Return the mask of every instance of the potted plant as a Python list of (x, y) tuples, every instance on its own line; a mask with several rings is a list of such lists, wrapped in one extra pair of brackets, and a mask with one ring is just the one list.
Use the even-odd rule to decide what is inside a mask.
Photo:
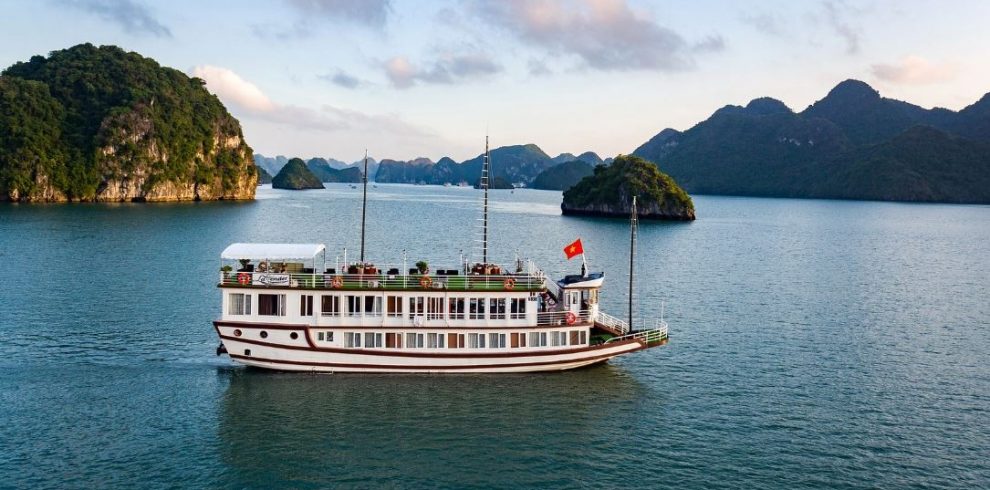
[(415, 264), (420, 274), (428, 274), (429, 272), (429, 266), (427, 262), (425, 261), (419, 261)]

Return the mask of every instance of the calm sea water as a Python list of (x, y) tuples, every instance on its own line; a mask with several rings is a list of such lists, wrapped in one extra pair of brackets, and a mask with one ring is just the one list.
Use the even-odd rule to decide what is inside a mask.
[[(990, 207), (696, 196), (698, 222), (641, 224), (635, 314), (654, 318), (665, 301), (671, 344), (588, 369), (556, 374), (497, 376), (367, 376), (280, 374), (243, 369), (213, 355), (217, 341), (210, 322), (218, 315), (217, 256), (234, 241), (319, 241), (354, 258), (359, 246), (360, 194), (344, 185), (321, 191), (295, 192), (261, 189), (255, 203), (0, 206), (0, 488), (245, 487), (659, 488), (988, 488), (990, 477)], [(560, 247), (581, 236), (592, 270), (606, 270), (605, 310), (625, 316), (629, 226), (625, 221), (560, 217), (558, 192), (493, 191), (493, 254), (508, 264), (519, 251), (555, 273), (577, 271), (579, 262), (564, 260)], [(470, 189), (381, 185), (371, 189), (367, 254), (377, 262), (427, 259), (456, 265), (461, 251), (474, 255), (479, 193)]]

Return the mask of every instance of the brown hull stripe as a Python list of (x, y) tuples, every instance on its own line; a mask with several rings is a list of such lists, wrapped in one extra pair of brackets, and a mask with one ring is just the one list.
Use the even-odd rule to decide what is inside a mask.
[(329, 363), (304, 361), (276, 360), (251, 356), (246, 356), (235, 354), (230, 354), (230, 358), (256, 361), (274, 364), (294, 365), (299, 366), (377, 369), (394, 370), (428, 370), (432, 371), (449, 370), (471, 370), (542, 366), (546, 365), (565, 364), (601, 361), (624, 354), (634, 352), (640, 349), (636, 349), (631, 351), (595, 356), (581, 359), (498, 364), (483, 365), (447, 366), (424, 365), (411, 366), (380, 364)]
[(407, 352), (397, 349), (390, 350), (380, 349), (360, 349), (324, 348), (278, 344), (252, 339), (219, 335), (221, 339), (280, 349), (295, 350), (315, 352), (351, 354), (374, 356), (408, 357), (427, 358), (490, 358), (513, 357), (543, 357), (553, 355), (560, 355), (584, 352), (590, 352), (632, 343), (639, 343), (645, 349), (645, 343), (635, 339), (630, 339), (609, 344), (603, 344), (575, 349), (560, 349), (543, 352), (535, 352), (473, 353), (425, 353)]

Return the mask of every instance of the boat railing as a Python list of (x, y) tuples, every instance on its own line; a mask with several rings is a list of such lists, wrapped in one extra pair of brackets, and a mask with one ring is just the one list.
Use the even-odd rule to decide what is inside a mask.
[(644, 340), (647, 344), (652, 344), (665, 341), (668, 337), (668, 324), (664, 321), (658, 319), (653, 328), (640, 330), (624, 335), (610, 338), (604, 343), (612, 343), (630, 339)]
[(620, 319), (605, 313), (599, 310), (596, 315), (594, 321), (601, 324), (618, 333), (621, 335), (625, 335), (630, 331), (630, 327), (628, 323)]
[(566, 311), (559, 311), (539, 312), (537, 315), (537, 325), (541, 326), (556, 325), (564, 325), (587, 324), (591, 322), (593, 313), (592, 310), (580, 310), (576, 312)]
[(543, 276), (524, 273), (487, 275), (481, 274), (389, 274), (378, 271), (371, 273), (343, 274), (310, 272), (269, 272), (223, 271), (220, 275), (220, 286), (244, 286), (282, 288), (358, 290), (439, 290), (472, 291), (543, 291), (544, 281)]

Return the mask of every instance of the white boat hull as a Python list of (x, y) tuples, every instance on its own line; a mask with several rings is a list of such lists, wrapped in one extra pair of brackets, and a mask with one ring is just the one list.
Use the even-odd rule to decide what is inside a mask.
[(496, 352), (488, 352), (484, 349), (452, 349), (458, 352), (447, 353), (444, 349), (434, 349), (424, 352), (390, 349), (323, 349), (312, 346), (306, 331), (298, 345), (285, 345), (233, 337), (220, 326), (218, 332), (231, 359), (245, 365), (276, 370), (335, 373), (357, 372), (372, 373), (514, 373), (569, 370), (607, 361), (616, 356), (647, 348), (647, 342), (636, 339), (599, 345), (551, 350), (524, 350), (509, 352), (501, 348)]

